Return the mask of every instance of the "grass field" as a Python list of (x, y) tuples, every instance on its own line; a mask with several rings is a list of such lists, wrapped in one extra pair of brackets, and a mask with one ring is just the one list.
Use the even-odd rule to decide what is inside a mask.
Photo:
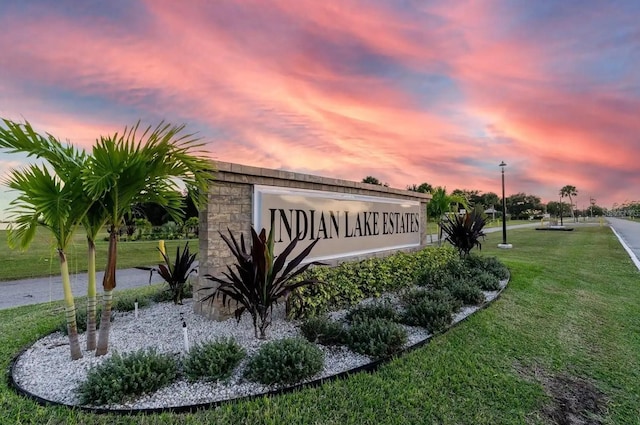
[[(58, 258), (55, 248), (55, 241), (45, 229), (39, 228), (33, 242), (27, 250), (10, 249), (7, 244), (7, 230), (0, 230), (0, 281), (54, 275), (58, 275), (60, 271)], [(119, 242), (118, 247), (118, 268), (126, 268), (141, 266), (147, 266), (159, 263), (158, 241), (135, 241), (133, 242)], [(87, 257), (87, 249), (86, 234), (81, 230), (76, 233), (68, 251), (69, 268), (72, 273), (86, 271)], [(97, 270), (105, 270), (108, 242), (103, 239), (109, 236), (106, 231), (96, 240), (96, 250)], [(185, 241), (172, 241), (166, 241), (166, 249), (169, 254), (174, 255), (177, 246), (184, 246)], [(198, 240), (190, 240), (190, 248), (197, 248)]]
[[(0, 383), (0, 424), (7, 424), (290, 424), (539, 424), (561, 422), (560, 415), (574, 405), (596, 412), (590, 416), (593, 424), (640, 424), (640, 275), (608, 227), (581, 227), (572, 232), (537, 232), (532, 229), (510, 230), (509, 241), (515, 245), (512, 250), (497, 250), (500, 233), (488, 235), (481, 253), (499, 256), (512, 271), (511, 283), (498, 301), (425, 346), (389, 363), (373, 374), (359, 374), (346, 379), (283, 396), (229, 404), (216, 409), (190, 414), (166, 414), (151, 416), (131, 416), (93, 415), (55, 407), (42, 407), (13, 393), (4, 382)], [(51, 314), (56, 304), (30, 306), (0, 311), (0, 365), (6, 370), (11, 357), (23, 347), (52, 330), (61, 320), (60, 313)]]

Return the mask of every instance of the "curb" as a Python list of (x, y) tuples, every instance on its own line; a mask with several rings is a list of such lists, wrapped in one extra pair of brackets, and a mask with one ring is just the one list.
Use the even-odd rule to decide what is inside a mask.
[(615, 228), (610, 225), (609, 226), (610, 228), (618, 239), (620, 243), (623, 247), (630, 257), (632, 261), (639, 271), (640, 271), (640, 261), (638, 258), (631, 249), (621, 236), (615, 229)]

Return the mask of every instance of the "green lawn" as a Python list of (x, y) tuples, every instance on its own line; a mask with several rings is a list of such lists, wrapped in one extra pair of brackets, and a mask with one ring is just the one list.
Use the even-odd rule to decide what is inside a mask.
[[(55, 241), (45, 229), (39, 228), (29, 249), (22, 251), (9, 248), (7, 244), (7, 231), (0, 230), (0, 274), (0, 281), (43, 276), (56, 275), (60, 273), (58, 257), (55, 248)], [(133, 242), (119, 242), (118, 247), (118, 268), (128, 268), (138, 266), (147, 266), (159, 263), (161, 258), (157, 249), (159, 241), (135, 241)], [(81, 230), (76, 233), (68, 251), (69, 268), (72, 273), (86, 271), (87, 257), (87, 249), (86, 234)], [(97, 270), (105, 270), (108, 242), (103, 239), (109, 237), (106, 231), (96, 240), (97, 260)], [(173, 241), (166, 241), (166, 248), (168, 253), (173, 255), (177, 246), (184, 246), (185, 241)], [(190, 248), (197, 248), (198, 240), (190, 240)]]
[[(133, 416), (93, 415), (55, 407), (42, 407), (13, 393), (4, 381), (0, 383), (0, 424), (202, 424), (289, 424), (538, 424), (549, 423), (548, 414), (562, 403), (562, 394), (575, 398), (586, 389), (599, 396), (604, 409), (601, 424), (640, 424), (640, 275), (608, 227), (578, 227), (574, 232), (538, 232), (532, 229), (510, 230), (509, 240), (515, 247), (510, 250), (497, 250), (500, 233), (489, 235), (483, 245), (483, 254), (499, 256), (512, 271), (512, 282), (499, 300), (422, 348), (389, 363), (373, 374), (363, 374), (283, 396), (229, 404), (216, 409), (190, 414), (167, 414), (151, 416)], [(53, 316), (51, 305), (36, 305), (0, 311), (0, 363), (5, 370), (11, 357), (22, 348), (53, 329), (61, 321), (60, 312)]]

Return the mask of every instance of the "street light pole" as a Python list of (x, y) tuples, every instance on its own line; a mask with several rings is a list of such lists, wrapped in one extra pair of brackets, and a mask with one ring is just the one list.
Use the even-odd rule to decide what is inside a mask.
[(562, 194), (560, 194), (560, 225), (563, 226), (563, 204), (562, 200), (563, 198)]
[(498, 248), (502, 248), (507, 249), (512, 248), (512, 245), (507, 243), (506, 217), (506, 208), (505, 187), (504, 174), (505, 168), (507, 164), (503, 161), (498, 165), (501, 167), (502, 187), (502, 228), (503, 240), (501, 244), (498, 244)]

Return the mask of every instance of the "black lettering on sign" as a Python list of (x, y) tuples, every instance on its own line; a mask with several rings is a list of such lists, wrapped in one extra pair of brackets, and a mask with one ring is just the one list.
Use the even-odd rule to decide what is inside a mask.
[(362, 236), (362, 229), (361, 218), (361, 214), (358, 213), (356, 216), (356, 222), (354, 230), (354, 235), (360, 237)]
[(339, 211), (334, 214), (334, 211), (330, 211), (330, 217), (332, 226), (330, 228), (329, 232), (330, 238), (333, 238), (333, 234), (331, 229), (334, 229), (336, 233), (336, 237), (340, 238), (339, 237), (339, 223), (340, 213)]
[(387, 227), (388, 222), (389, 214), (388, 212), (383, 212), (382, 218), (383, 226), (383, 235), (386, 235), (390, 233)]
[(349, 211), (345, 211), (345, 237), (347, 238), (354, 237), (354, 235), (353, 230), (349, 235)]
[(378, 213), (377, 211), (372, 213), (373, 215), (373, 235), (379, 235), (379, 230), (378, 223), (379, 211)]
[[(276, 226), (276, 229), (274, 229), (274, 236), (275, 242), (282, 242), (282, 229), (284, 225), (284, 227), (288, 237), (288, 240), (291, 240), (292, 236), (291, 219), (293, 214), (293, 210), (289, 209), (289, 220), (284, 209), (270, 209), (270, 219), (272, 226)], [(278, 213), (278, 220), (276, 220), (276, 210)]]

